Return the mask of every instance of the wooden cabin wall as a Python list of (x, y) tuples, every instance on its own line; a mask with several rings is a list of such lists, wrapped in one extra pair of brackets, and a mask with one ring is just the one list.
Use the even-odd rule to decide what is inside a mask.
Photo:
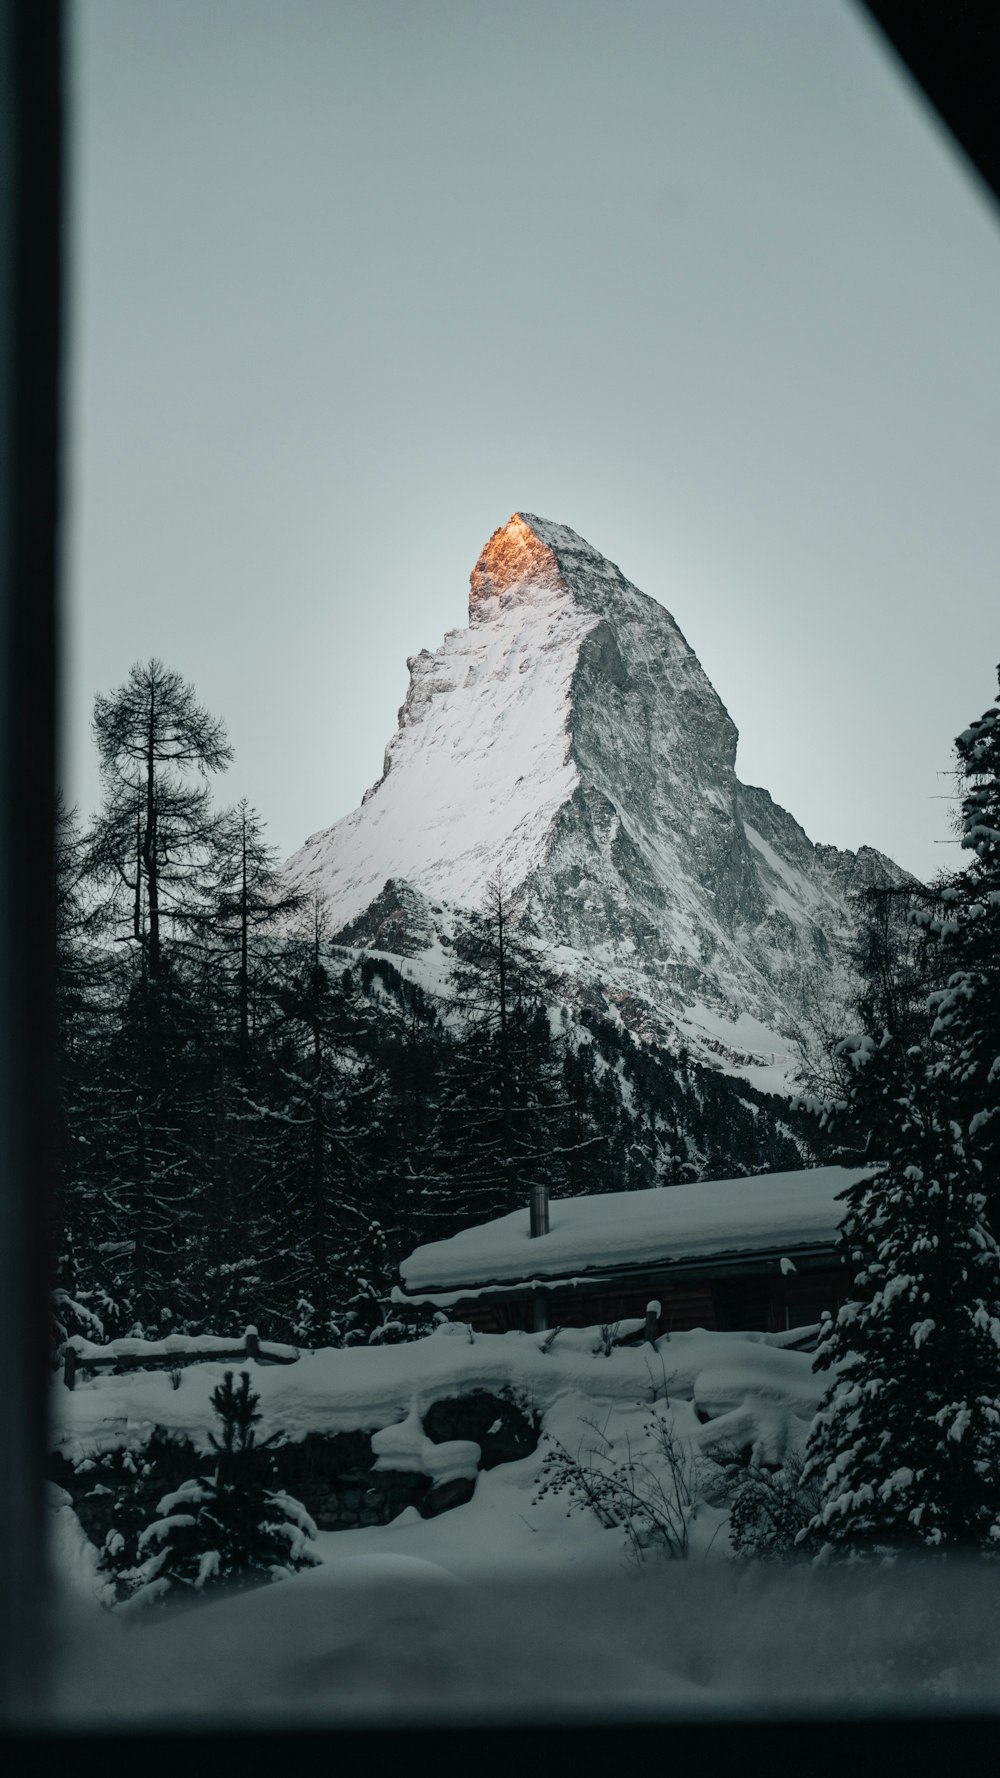
[[(664, 1287), (627, 1292), (576, 1292), (549, 1296), (548, 1319), (551, 1327), (583, 1327), (607, 1325), (630, 1319), (644, 1319), (647, 1303), (655, 1293), (661, 1303), (660, 1332), (688, 1330), (699, 1326), (713, 1331), (717, 1325), (711, 1287), (702, 1284)], [(453, 1316), (480, 1332), (501, 1332), (532, 1329), (532, 1298), (526, 1297), (493, 1302), (487, 1299), (455, 1308)]]
[[(716, 1280), (668, 1283), (654, 1279), (640, 1289), (615, 1291), (608, 1288), (549, 1295), (548, 1318), (550, 1327), (588, 1327), (644, 1318), (648, 1300), (660, 1300), (659, 1333), (689, 1331), (700, 1327), (709, 1331), (776, 1332), (818, 1320), (825, 1309), (834, 1314), (847, 1293), (849, 1282), (846, 1272), (834, 1268), (787, 1276), (761, 1273)], [(452, 1316), (480, 1332), (530, 1331), (533, 1323), (532, 1299), (529, 1294), (504, 1300), (486, 1298), (454, 1308)]]

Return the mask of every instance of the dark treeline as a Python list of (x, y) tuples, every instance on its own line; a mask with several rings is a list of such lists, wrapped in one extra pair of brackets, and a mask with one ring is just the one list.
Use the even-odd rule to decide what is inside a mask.
[(523, 1204), (532, 1181), (544, 1177), (555, 1194), (615, 1190), (801, 1164), (805, 1123), (780, 1102), (682, 1057), (640, 1047), (611, 1023), (559, 1007), (526, 934), (523, 910), (498, 877), (453, 937), (451, 975), (435, 998), (387, 959), (336, 943), (322, 901), (289, 892), (254, 808), (215, 808), (210, 783), (232, 760), (224, 726), (205, 711), (184, 679), (155, 660), (133, 669), (126, 684), (94, 707), (104, 797), (91, 827), (58, 810), (59, 1008), (62, 1148), (56, 1337), (232, 1331), (253, 1320), (269, 1336), (321, 1344), (404, 1337), (413, 1325), (389, 1300), (400, 1258), (416, 1245)]

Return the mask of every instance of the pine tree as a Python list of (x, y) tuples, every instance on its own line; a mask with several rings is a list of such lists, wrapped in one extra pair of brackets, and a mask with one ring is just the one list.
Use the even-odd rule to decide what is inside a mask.
[(278, 1435), (257, 1444), (255, 1428), (260, 1419), (258, 1395), (250, 1389), (250, 1373), (243, 1371), (237, 1387), (229, 1370), (212, 1394), (212, 1405), (222, 1424), (222, 1438), (209, 1434), (217, 1456), (214, 1474), (188, 1481), (159, 1501), (157, 1518), (139, 1535), (138, 1550), (151, 1552), (125, 1579), (135, 1587), (127, 1603), (147, 1604), (187, 1590), (197, 1593), (209, 1588), (243, 1588), (268, 1582), (320, 1560), (309, 1547), (317, 1528), (300, 1503), (269, 1486), (270, 1460), (268, 1450)]
[(962, 845), (971, 855), (967, 869), (954, 875), (943, 888), (944, 915), (931, 926), (941, 939), (940, 954), (951, 971), (946, 986), (934, 995), (935, 1034), (948, 1037), (947, 1063), (956, 1116), (961, 1123), (970, 1156), (979, 1164), (994, 1233), (1000, 1234), (1000, 702), (967, 728), (956, 740), (960, 779), (966, 788), (961, 807)]
[(854, 1284), (817, 1356), (816, 1367), (835, 1371), (810, 1432), (804, 1480), (818, 1483), (822, 1503), (810, 1531), (832, 1553), (855, 1554), (912, 1549), (1000, 1549), (1000, 1254), (983, 1221), (983, 1199), (961, 1127), (951, 1115), (945, 1074), (927, 1045), (903, 1046), (888, 1035), (846, 1040), (843, 1050), (857, 1077), (856, 1098), (863, 1107), (879, 1100), (883, 1164), (847, 1192), (841, 1239)]

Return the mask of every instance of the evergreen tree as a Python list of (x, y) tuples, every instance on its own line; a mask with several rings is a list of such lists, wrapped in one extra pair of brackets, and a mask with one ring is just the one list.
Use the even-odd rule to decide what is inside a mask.
[(951, 1115), (946, 1077), (925, 1045), (904, 1047), (887, 1035), (846, 1040), (843, 1050), (859, 1081), (855, 1094), (863, 1107), (880, 1100), (879, 1138), (884, 1163), (848, 1190), (841, 1239), (854, 1284), (817, 1356), (816, 1367), (835, 1371), (810, 1433), (804, 1479), (818, 1484), (822, 1504), (810, 1531), (834, 1553), (860, 1554), (899, 1549), (1000, 1548), (1000, 1254), (983, 1221), (983, 1199), (961, 1128)]
[(935, 1033), (949, 1039), (944, 1060), (950, 1080), (954, 1115), (960, 1121), (970, 1156), (978, 1163), (994, 1232), (1000, 1234), (1000, 704), (994, 704), (956, 740), (960, 779), (966, 788), (961, 807), (961, 844), (971, 854), (967, 869), (952, 876), (942, 890), (943, 916), (931, 923), (940, 940), (941, 961), (951, 970), (946, 985), (934, 995)]
[(224, 1587), (230, 1590), (261, 1584), (320, 1561), (308, 1544), (316, 1535), (316, 1527), (300, 1503), (268, 1485), (271, 1466), (268, 1447), (278, 1441), (276, 1436), (257, 1444), (255, 1428), (260, 1419), (258, 1395), (250, 1389), (250, 1373), (243, 1371), (237, 1387), (230, 1371), (212, 1393), (212, 1405), (222, 1424), (222, 1436), (209, 1435), (217, 1456), (213, 1475), (189, 1480), (159, 1501), (158, 1516), (138, 1537), (139, 1552), (151, 1551), (135, 1570), (121, 1577), (135, 1586), (128, 1603), (147, 1603), (187, 1590), (195, 1592)]
[[(836, 1371), (809, 1437), (807, 1473), (819, 1484), (823, 1503), (811, 1530), (835, 1550), (972, 1547), (995, 1552), (1000, 1541), (1000, 1257), (985, 1218), (990, 1195), (996, 1220), (1000, 1036), (1000, 708), (994, 707), (957, 739), (960, 770), (968, 788), (962, 806), (963, 843), (974, 855), (968, 869), (928, 892), (915, 887), (870, 901), (859, 958), (864, 986), (856, 1007), (866, 1029), (839, 1046), (838, 1058), (848, 1077), (834, 1116), (881, 1166), (848, 1192), (842, 1236), (855, 1285), (816, 1361)], [(902, 895), (910, 928), (896, 912)]]

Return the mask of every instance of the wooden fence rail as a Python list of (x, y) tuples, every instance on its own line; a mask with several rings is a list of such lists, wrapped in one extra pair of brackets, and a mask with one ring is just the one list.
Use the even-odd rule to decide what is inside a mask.
[(197, 1337), (173, 1336), (161, 1341), (123, 1339), (98, 1346), (77, 1335), (67, 1341), (63, 1350), (63, 1379), (66, 1387), (72, 1391), (80, 1374), (113, 1367), (138, 1369), (173, 1368), (200, 1362), (253, 1362), (257, 1364), (288, 1364), (297, 1362), (301, 1355), (297, 1348), (278, 1343), (262, 1341), (255, 1326), (246, 1329), (241, 1342), (228, 1342), (221, 1338), (207, 1339), (200, 1345)]

